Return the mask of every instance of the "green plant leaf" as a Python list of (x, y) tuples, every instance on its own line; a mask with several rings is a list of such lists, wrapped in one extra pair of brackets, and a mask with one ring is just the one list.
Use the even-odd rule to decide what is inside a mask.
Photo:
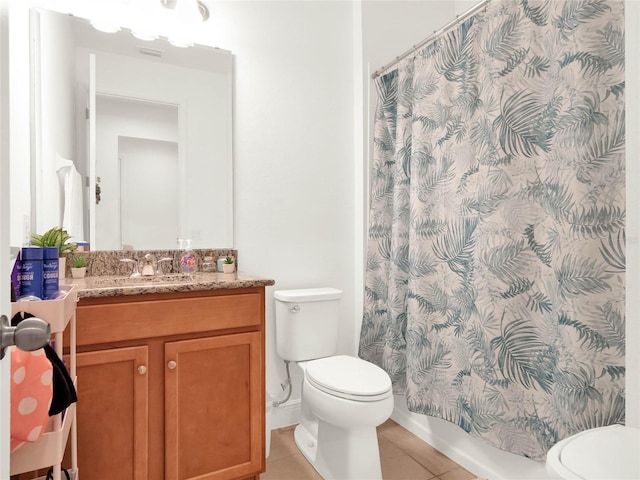
[(71, 237), (66, 230), (61, 227), (53, 227), (43, 234), (42, 235), (34, 234), (31, 237), (31, 243), (36, 246), (49, 247), (58, 247), (59, 253), (61, 255), (75, 251), (77, 247), (76, 245), (67, 243)]
[(609, 347), (609, 344), (606, 338), (599, 332), (584, 323), (571, 319), (565, 312), (561, 312), (558, 318), (558, 324), (574, 328), (578, 334), (582, 346), (586, 346), (591, 349), (598, 351)]
[(566, 299), (573, 298), (590, 293), (601, 293), (611, 289), (607, 281), (612, 276), (605, 270), (607, 268), (592, 259), (579, 257), (569, 254), (563, 257), (561, 265), (555, 272), (556, 277), (558, 284), (558, 290), (561, 296)]
[(605, 205), (603, 206), (593, 206), (588, 209), (582, 207), (581, 211), (573, 211), (569, 221), (573, 232), (583, 237), (598, 238), (624, 228), (625, 224), (626, 212), (621, 206)]
[(532, 92), (524, 90), (510, 96), (501, 102), (501, 113), (495, 120), (493, 124), (498, 131), (500, 143), (505, 153), (530, 157), (538, 153), (538, 148), (547, 153), (550, 149), (553, 133), (550, 128), (546, 117), (548, 113), (547, 105), (539, 103)]
[(440, 73), (449, 81), (454, 82), (460, 82), (472, 67), (471, 60), (473, 57), (471, 54), (473, 43), (473, 37), (469, 35), (470, 28), (473, 22), (473, 17), (460, 24), (460, 28), (450, 31), (442, 40), (442, 47), (435, 62), (435, 68)]
[(563, 3), (563, 9), (560, 16), (553, 19), (552, 24), (560, 30), (561, 34), (565, 39), (572, 35), (579, 26), (591, 19), (596, 18), (611, 8), (607, 4), (607, 0), (570, 0)]
[(601, 401), (602, 397), (599, 391), (594, 387), (595, 375), (592, 368), (584, 367), (580, 366), (578, 371), (562, 370), (555, 371), (554, 384), (554, 395), (559, 404), (573, 413), (579, 413), (585, 410), (589, 400), (594, 400)]
[(502, 335), (491, 340), (491, 347), (497, 348), (498, 364), (505, 378), (518, 383), (527, 388), (535, 388), (536, 383), (545, 391), (549, 393), (552, 383), (551, 371), (545, 371), (546, 366), (541, 364), (540, 360), (548, 346), (542, 340), (528, 319), (517, 319), (508, 323), (502, 330)]
[(520, 0), (521, 5), (524, 13), (526, 17), (530, 19), (535, 25), (540, 26), (546, 26), (548, 19), (548, 13), (547, 11), (549, 4), (545, 4), (534, 7), (530, 5), (528, 0)]
[(522, 272), (527, 272), (529, 266), (531, 255), (527, 250), (522, 240), (510, 241), (480, 252), (481, 259), (487, 267), (489, 271), (506, 284), (516, 283), (521, 281)]
[(503, 61), (507, 61), (522, 44), (521, 33), (519, 28), (521, 19), (520, 13), (509, 16), (501, 25), (494, 29), (484, 45), (484, 51), (493, 58)]
[(451, 270), (459, 274), (463, 274), (471, 265), (475, 243), (473, 233), (477, 225), (477, 219), (458, 219), (448, 225), (447, 230), (444, 234), (436, 238), (433, 247), (433, 251), (436, 257), (441, 260), (447, 262)]
[(613, 233), (609, 232), (608, 239), (606, 245), (604, 240), (601, 240), (601, 246), (600, 251), (606, 263), (611, 266), (614, 272), (624, 272), (626, 269), (626, 263), (625, 242), (626, 244), (625, 229), (618, 231), (615, 240)]

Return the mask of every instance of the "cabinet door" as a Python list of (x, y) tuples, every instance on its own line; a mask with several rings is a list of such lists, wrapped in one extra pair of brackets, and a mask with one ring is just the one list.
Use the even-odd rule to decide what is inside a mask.
[(148, 349), (145, 345), (140, 347), (122, 348), (77, 354), (78, 400), (77, 409), (78, 431), (78, 467), (82, 480), (103, 480), (108, 479), (131, 480), (147, 480), (148, 394), (147, 368), (148, 364)]
[(165, 343), (165, 454), (166, 480), (218, 480), (243, 478), (260, 472), (263, 468), (264, 450), (264, 409), (263, 360), (261, 336), (259, 332), (252, 332)]

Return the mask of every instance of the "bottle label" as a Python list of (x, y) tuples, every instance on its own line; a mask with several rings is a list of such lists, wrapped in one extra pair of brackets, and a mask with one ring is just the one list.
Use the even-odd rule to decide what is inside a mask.
[(31, 295), (35, 296), (41, 299), (43, 298), (43, 281), (42, 260), (22, 260), (19, 269), (20, 297)]
[(42, 293), (44, 299), (54, 299), (58, 297), (59, 283), (59, 262), (58, 258), (51, 258), (43, 261), (43, 289)]
[(195, 272), (197, 269), (197, 260), (195, 256), (191, 253), (185, 253), (181, 258), (180, 262), (180, 266), (182, 271), (187, 273), (191, 272)]

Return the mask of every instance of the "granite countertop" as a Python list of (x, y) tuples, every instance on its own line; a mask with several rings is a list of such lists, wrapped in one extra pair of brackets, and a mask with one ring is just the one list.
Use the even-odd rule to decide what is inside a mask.
[(260, 287), (275, 285), (274, 280), (253, 275), (242, 272), (227, 274), (216, 272), (207, 273), (203, 272), (198, 272), (191, 274), (177, 274), (154, 276), (127, 277), (123, 276), (95, 276), (79, 279), (65, 278), (59, 282), (64, 285), (78, 285), (78, 298), (93, 298), (145, 294), (166, 293), (226, 289)]

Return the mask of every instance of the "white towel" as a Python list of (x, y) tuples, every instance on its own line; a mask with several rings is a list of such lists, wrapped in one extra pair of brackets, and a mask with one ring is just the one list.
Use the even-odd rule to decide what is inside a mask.
[(64, 193), (64, 206), (62, 220), (63, 227), (68, 233), (74, 241), (81, 241), (85, 239), (84, 232), (83, 201), (83, 195), (82, 178), (73, 165), (63, 168), (63, 175), (64, 181), (63, 185)]

